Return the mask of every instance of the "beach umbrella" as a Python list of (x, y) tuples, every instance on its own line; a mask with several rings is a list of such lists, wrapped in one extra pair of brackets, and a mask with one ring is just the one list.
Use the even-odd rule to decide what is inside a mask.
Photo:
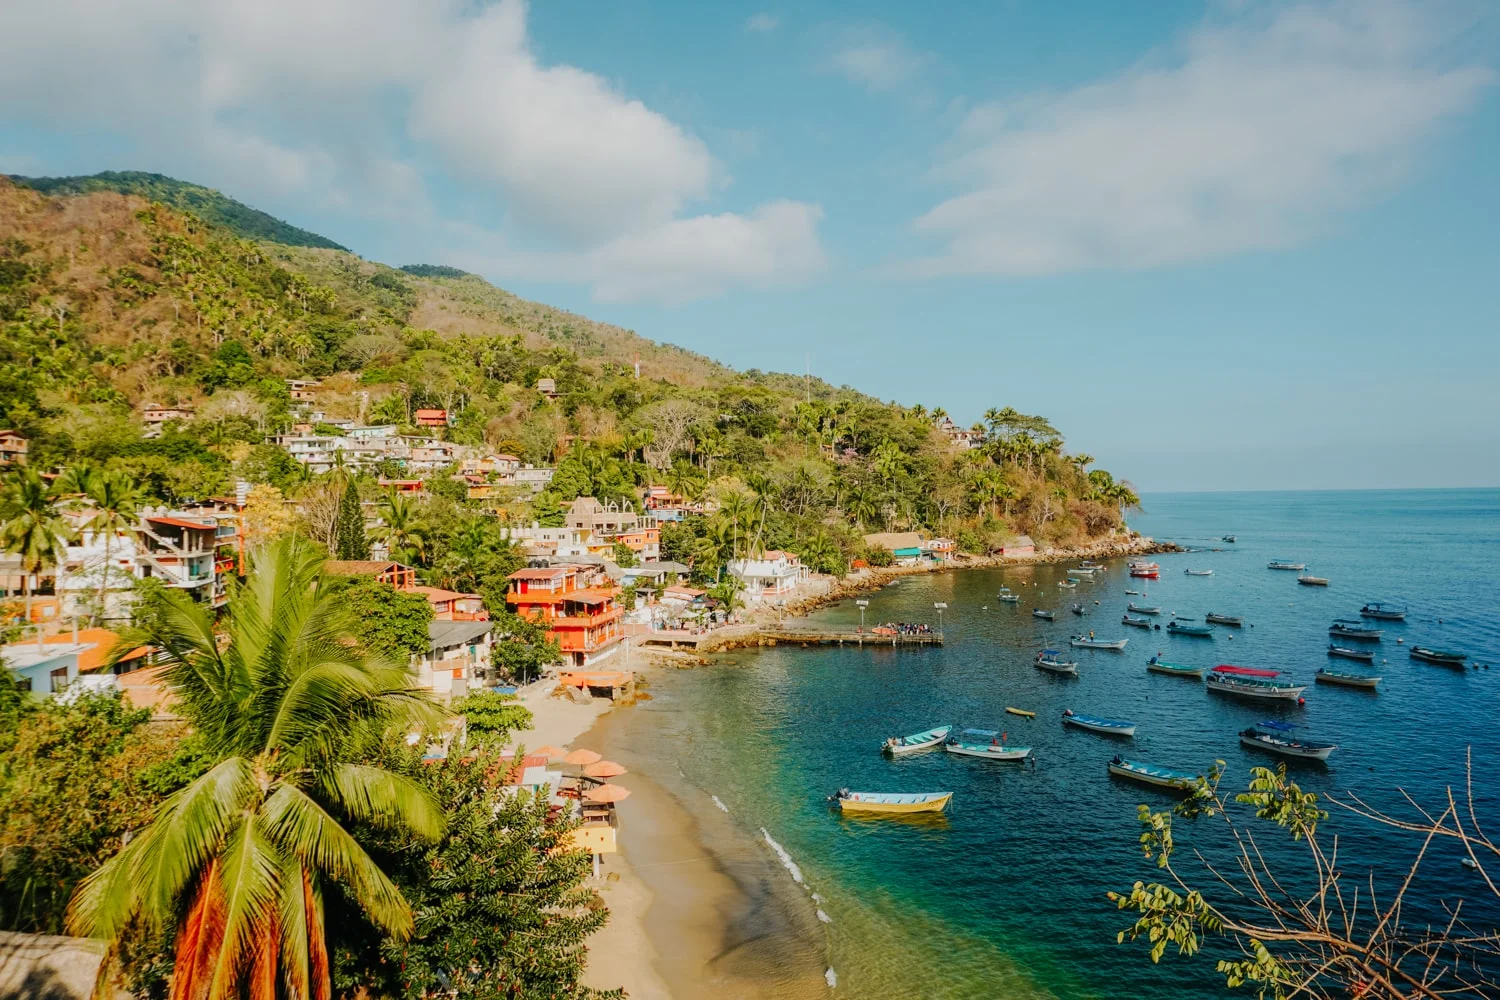
[(565, 763), (573, 765), (588, 765), (598, 762), (602, 759), (600, 753), (585, 749), (578, 749), (569, 753), (563, 758)]
[(621, 801), (630, 796), (630, 791), (624, 787), (609, 783), (605, 783), (583, 792), (583, 797), (589, 801), (599, 803), (613, 803)]
[(604, 760), (586, 766), (583, 771), (583, 775), (592, 778), (610, 778), (628, 773), (626, 768), (616, 762)]
[(541, 756), (551, 760), (558, 758), (563, 757), (566, 752), (563, 748), (551, 745), (545, 745), (528, 752), (528, 756)]

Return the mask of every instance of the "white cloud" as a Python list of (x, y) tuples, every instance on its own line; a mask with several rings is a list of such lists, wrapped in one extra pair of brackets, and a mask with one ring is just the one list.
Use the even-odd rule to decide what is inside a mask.
[(776, 30), (780, 24), (780, 17), (767, 12), (759, 12), (748, 18), (745, 23), (746, 30), (761, 33), (767, 33)]
[(1376, 195), (1407, 174), (1446, 119), (1468, 110), (1494, 76), (1485, 67), (1444, 61), (1443, 47), (1454, 28), (1434, 15), (1439, 8), (1391, 0), (1285, 6), (1200, 25), (1174, 47), (1107, 81), (975, 108), (968, 114), (937, 176), (966, 189), (918, 218), (917, 228), (948, 243), (942, 255), (911, 265), (915, 273), (1035, 274), (1087, 268), (1133, 268), (1290, 245), (1321, 231), (1335, 215)]
[(865, 26), (844, 31), (829, 61), (830, 68), (852, 82), (874, 92), (892, 92), (915, 82), (931, 60), (931, 56), (913, 51), (902, 37), (889, 29), (881, 26)]

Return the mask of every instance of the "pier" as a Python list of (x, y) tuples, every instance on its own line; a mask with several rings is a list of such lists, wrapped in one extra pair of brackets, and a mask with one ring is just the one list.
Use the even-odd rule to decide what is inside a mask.
[(945, 638), (940, 631), (902, 634), (877, 634), (868, 630), (801, 627), (769, 624), (748, 626), (730, 626), (705, 633), (694, 633), (683, 630), (657, 630), (633, 635), (630, 640), (637, 648), (662, 647), (708, 652), (745, 647), (787, 645), (814, 646), (840, 646), (903, 647), (942, 646)]

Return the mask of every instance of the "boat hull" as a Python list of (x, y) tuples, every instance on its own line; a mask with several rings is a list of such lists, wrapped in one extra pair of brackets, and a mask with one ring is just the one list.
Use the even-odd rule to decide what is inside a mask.
[(1128, 643), (1125, 639), (1109, 642), (1090, 640), (1070, 639), (1070, 646), (1076, 648), (1084, 648), (1117, 651), (1123, 651)]
[(1043, 612), (1033, 611), (1032, 616), (1041, 620), (1054, 621), (1055, 619), (1055, 612)]
[(1244, 621), (1242, 617), (1236, 616), (1219, 615), (1211, 613), (1205, 615), (1205, 621), (1210, 624), (1215, 624), (1233, 627), (1243, 627)]
[(1129, 575), (1136, 578), (1159, 579), (1159, 571), (1151, 570), (1130, 570)]
[(1267, 701), (1295, 701), (1306, 691), (1305, 685), (1295, 685), (1283, 687), (1227, 683), (1211, 675), (1206, 681), (1208, 689), (1224, 695), (1252, 700)]
[(1361, 650), (1335, 646), (1330, 646), (1326, 653), (1331, 657), (1341, 658), (1365, 662), (1373, 662), (1376, 654), (1370, 650)]
[(1191, 677), (1195, 679), (1201, 679), (1203, 674), (1202, 668), (1182, 667), (1156, 663), (1147, 663), (1147, 671), (1167, 675), (1185, 677)]
[(1322, 578), (1303, 576), (1299, 576), (1298, 581), (1300, 585), (1308, 586), (1329, 587), (1329, 582), (1326, 578)]
[(959, 755), (994, 760), (1022, 760), (1031, 754), (1031, 747), (1013, 747), (1009, 746), (991, 747), (985, 745), (971, 744), (958, 744), (950, 743), (943, 746), (946, 752)]
[(1409, 654), (1411, 658), (1436, 665), (1453, 667), (1463, 669), (1467, 659), (1467, 654), (1447, 653), (1429, 651), (1419, 648), (1412, 648)]
[(1195, 638), (1212, 638), (1213, 634), (1212, 630), (1208, 628), (1190, 627), (1178, 626), (1173, 623), (1169, 623), (1166, 630), (1169, 634)]
[(1359, 610), (1360, 617), (1384, 621), (1404, 621), (1407, 615), (1405, 611), (1372, 608), (1367, 606)]
[(1332, 671), (1319, 670), (1316, 675), (1317, 682), (1370, 690), (1375, 690), (1382, 677), (1378, 676), (1365, 676)]
[(1077, 663), (1056, 663), (1034, 662), (1034, 666), (1039, 669), (1059, 675), (1072, 676), (1077, 676)]
[(1329, 635), (1337, 638), (1365, 642), (1381, 642), (1383, 635), (1383, 630), (1354, 631), (1337, 628), (1329, 628)]
[(951, 800), (952, 792), (921, 796), (900, 796), (917, 800), (910, 802), (857, 799), (856, 797), (869, 793), (851, 793), (850, 797), (838, 799), (841, 811), (847, 813), (892, 815), (944, 811)]
[(1241, 733), (1240, 740), (1244, 746), (1291, 759), (1326, 761), (1333, 750), (1338, 748), (1334, 745), (1310, 745), (1288, 742), (1270, 741)]
[(1062, 720), (1064, 724), (1106, 735), (1122, 737), (1133, 737), (1136, 729), (1136, 725), (1118, 726), (1101, 725), (1073, 716), (1064, 716)]
[(1182, 793), (1192, 792), (1193, 780), (1182, 776), (1153, 774), (1145, 771), (1111, 762), (1108, 766), (1110, 774), (1132, 781)]

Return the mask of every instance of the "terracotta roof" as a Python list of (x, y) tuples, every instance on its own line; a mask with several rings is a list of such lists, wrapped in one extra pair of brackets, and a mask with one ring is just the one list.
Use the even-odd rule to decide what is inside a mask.
[(509, 575), (508, 579), (515, 580), (551, 580), (570, 573), (576, 572), (576, 567), (568, 566), (540, 568), (528, 568), (519, 570)]
[(481, 599), (479, 594), (457, 592), (435, 587), (418, 585), (406, 588), (402, 592), (423, 594), (429, 602), (433, 602), (463, 599)]
[(168, 516), (147, 516), (146, 520), (155, 523), (165, 524), (188, 529), (213, 531), (217, 529), (215, 524), (205, 524), (195, 521)]
[(446, 417), (446, 411), (442, 409), (416, 409), (413, 415), (418, 418), (442, 418)]
[(614, 598), (618, 592), (612, 588), (587, 588), (560, 595), (562, 600), (588, 604), (596, 604), (603, 603)]
[[(80, 672), (89, 672), (98, 669), (104, 665), (120, 638), (117, 633), (103, 628), (87, 628), (78, 630), (76, 641), (81, 644), (92, 644), (91, 648), (81, 650), (78, 654), (78, 668)], [(70, 644), (74, 642), (73, 632), (69, 631), (43, 639), (44, 644)], [(149, 647), (140, 646), (130, 651), (121, 657), (121, 662), (126, 662), (143, 657), (150, 652)]]

